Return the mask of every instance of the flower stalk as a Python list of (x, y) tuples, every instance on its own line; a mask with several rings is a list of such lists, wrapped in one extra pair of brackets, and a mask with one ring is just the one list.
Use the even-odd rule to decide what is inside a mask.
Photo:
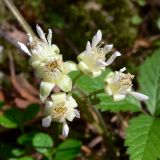
[(111, 136), (107, 130), (106, 125), (103, 119), (103, 118), (100, 113), (96, 108), (94, 105), (90, 104), (89, 100), (88, 102), (88, 97), (89, 95), (83, 90), (77, 86), (75, 86), (75, 90), (76, 90), (80, 93), (82, 97), (81, 98), (77, 96), (74, 93), (74, 96), (80, 104), (80, 109), (86, 114), (84, 115), (88, 122), (90, 122), (95, 128), (98, 133), (98, 134), (102, 135), (105, 144), (108, 148), (108, 154), (109, 160), (117, 160), (116, 154), (116, 150), (114, 146), (112, 141)]

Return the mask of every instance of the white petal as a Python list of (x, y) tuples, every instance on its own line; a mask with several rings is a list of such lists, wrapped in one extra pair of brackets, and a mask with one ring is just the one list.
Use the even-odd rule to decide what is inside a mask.
[(68, 61), (63, 63), (64, 73), (68, 74), (69, 73), (73, 71), (79, 70), (77, 68), (77, 66), (74, 62), (70, 61)]
[(145, 95), (137, 92), (133, 92), (133, 91), (128, 94), (130, 94), (136, 98), (141, 101), (145, 101), (148, 100), (148, 96)]
[(119, 72), (124, 73), (122, 72), (126, 71), (126, 67), (123, 67), (122, 70), (121, 68)]
[(51, 111), (53, 103), (52, 101), (46, 101), (45, 110), (45, 111), (48, 115)]
[(86, 47), (86, 52), (84, 53), (88, 53), (87, 54), (91, 52), (91, 45), (89, 41), (88, 40)]
[(78, 105), (74, 98), (71, 96), (69, 97), (67, 97), (67, 105), (73, 108), (76, 108)]
[(73, 120), (76, 116), (74, 110), (72, 109), (70, 109), (66, 115), (66, 119), (71, 122), (72, 120), (73, 122)]
[(38, 61), (31, 60), (33, 59), (31, 57), (30, 62), (31, 66), (36, 69), (40, 66), (41, 62), (41, 61), (36, 60)]
[(106, 66), (110, 65), (115, 59), (117, 57), (122, 55), (118, 52), (116, 52), (113, 54), (112, 55), (106, 63)]
[(83, 60), (86, 55), (85, 53), (87, 52), (85, 51), (81, 53), (77, 56), (77, 58), (79, 62)]
[(37, 32), (39, 36), (43, 41), (47, 43), (47, 41), (44, 33), (40, 26), (37, 24), (36, 26)]
[(66, 93), (55, 93), (57, 94), (52, 94), (51, 96), (53, 103), (57, 101), (65, 101), (66, 99)]
[(60, 89), (66, 92), (67, 92), (71, 91), (72, 87), (72, 81), (70, 77), (66, 75), (64, 76), (63, 77), (58, 83), (59, 84), (57, 84)]
[(114, 95), (113, 94), (114, 101), (120, 101), (125, 99), (126, 95), (118, 94)]
[(27, 46), (22, 43), (18, 42), (19, 45), (21, 49), (22, 50), (30, 56), (31, 56), (31, 54), (27, 47), (25, 47)]
[(57, 45), (53, 44), (52, 44), (49, 49), (50, 53), (54, 56), (55, 54), (53, 53), (59, 54), (60, 50)]
[(50, 116), (48, 116), (42, 119), (42, 126), (45, 127), (49, 127), (50, 126), (52, 117)]
[(51, 91), (55, 85), (55, 84), (47, 82), (42, 81), (40, 85), (40, 99), (43, 101), (48, 97)]
[(81, 71), (85, 73), (87, 73), (89, 69), (89, 67), (82, 61), (81, 61), (78, 66)]
[(27, 33), (29, 42), (32, 42), (33, 41), (33, 37), (29, 34), (28, 35)]
[(106, 88), (105, 86), (105, 91), (107, 94), (107, 95), (111, 96), (112, 94), (112, 90), (107, 86)]
[(115, 76), (114, 72), (110, 72), (106, 77), (104, 81), (110, 84), (111, 83), (112, 83), (114, 79), (114, 74)]
[(75, 115), (77, 118), (80, 118), (80, 112), (76, 109), (74, 109)]
[(92, 47), (94, 47), (100, 42), (102, 38), (102, 34), (100, 30), (99, 29), (94, 37), (93, 36), (92, 43)]
[(105, 54), (111, 51), (113, 47), (113, 44), (109, 45), (105, 45), (103, 49), (103, 51)]
[(98, 67), (102, 67), (106, 66), (106, 63), (105, 62), (101, 60), (97, 60), (96, 63), (96, 64)]
[(49, 28), (48, 33), (47, 39), (49, 44), (51, 45), (52, 41), (52, 30), (50, 29)]
[(62, 135), (65, 137), (67, 137), (69, 132), (69, 128), (65, 120), (63, 123)]
[(100, 76), (102, 72), (101, 70), (96, 70), (98, 71), (92, 71), (91, 73), (93, 78)]

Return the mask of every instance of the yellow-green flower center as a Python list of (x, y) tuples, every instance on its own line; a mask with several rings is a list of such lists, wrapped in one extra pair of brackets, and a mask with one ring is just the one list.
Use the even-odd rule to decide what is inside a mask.
[(56, 103), (56, 107), (55, 105), (52, 110), (52, 114), (53, 118), (59, 119), (63, 118), (67, 111), (67, 107), (65, 106), (65, 102), (61, 102), (57, 104)]
[(111, 83), (108, 83), (109, 87), (115, 95), (117, 93), (121, 92), (119, 93), (125, 93), (128, 89), (132, 89), (131, 88), (133, 84), (132, 85), (132, 80), (134, 77), (134, 75), (129, 74), (131, 73), (126, 74), (122, 73), (118, 73), (118, 75), (114, 75), (113, 80)]
[(62, 62), (61, 60), (53, 60), (53, 61), (46, 63), (45, 67), (46, 71), (50, 72), (54, 72), (57, 70), (55, 69), (60, 69)]
[(103, 52), (103, 48), (100, 48), (101, 44), (99, 46), (95, 47), (94, 52), (94, 54), (97, 60), (100, 60), (105, 61), (105, 53)]
[(133, 86), (132, 81), (132, 80), (134, 77), (134, 75), (132, 75), (129, 73), (125, 74), (120, 74), (120, 80), (119, 78), (120, 84), (120, 89), (124, 89), (122, 90), (128, 89), (128, 88)]

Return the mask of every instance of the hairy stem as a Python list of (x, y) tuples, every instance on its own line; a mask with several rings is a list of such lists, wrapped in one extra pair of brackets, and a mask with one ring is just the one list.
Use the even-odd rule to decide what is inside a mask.
[[(108, 148), (107, 147), (108, 153), (107, 151), (108, 159), (111, 160), (117, 160), (116, 154), (116, 150), (114, 146), (112, 141), (111, 136), (107, 130), (106, 125), (100, 113), (96, 108), (95, 106), (89, 103), (88, 98), (89, 95), (84, 91), (80, 88), (76, 86), (75, 87), (76, 89), (82, 96), (81, 100), (77, 95), (76, 97), (80, 103), (81, 110), (86, 114), (86, 119), (93, 124), (99, 134), (102, 135), (105, 143)], [(94, 115), (92, 114), (93, 112), (94, 114)]]
[(32, 36), (35, 37), (35, 34), (31, 28), (23, 17), (19, 11), (16, 7), (11, 0), (4, 0), (4, 1), (6, 5), (16, 18), (19, 22), (24, 30)]

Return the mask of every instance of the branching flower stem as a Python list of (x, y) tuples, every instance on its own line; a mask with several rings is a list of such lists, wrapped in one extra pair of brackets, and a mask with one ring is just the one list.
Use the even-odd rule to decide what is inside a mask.
[(88, 121), (92, 123), (96, 129), (99, 134), (103, 136), (106, 146), (108, 146), (108, 154), (109, 160), (115, 160), (117, 159), (116, 155), (116, 151), (112, 141), (111, 136), (107, 130), (106, 125), (100, 113), (96, 108), (94, 105), (90, 104), (89, 97), (96, 94), (104, 92), (104, 89), (100, 89), (93, 92), (89, 94), (88, 94), (83, 90), (80, 87), (76, 86), (76, 82), (82, 75), (82, 73), (80, 73), (74, 78), (73, 83), (73, 88), (74, 90), (79, 92), (80, 93), (82, 97), (81, 98), (75, 95), (78, 100), (78, 101), (80, 104), (81, 110), (87, 115), (84, 115)]
[[(95, 106), (90, 104), (89, 97), (96, 94), (104, 92), (104, 89), (100, 89), (93, 92), (89, 94), (88, 94), (83, 90), (77, 86), (76, 85), (76, 81), (84, 74), (80, 73), (73, 79), (73, 89), (79, 92), (81, 95), (83, 99), (84, 100), (81, 100), (77, 97), (81, 103), (84, 103), (82, 104), (81, 105), (81, 109), (85, 110), (85, 112), (87, 116), (86, 116), (89, 120), (90, 121), (93, 123), (93, 118), (94, 120), (94, 125), (98, 133), (104, 137), (104, 140), (108, 146), (109, 149), (110, 147), (112, 151), (110, 152), (113, 153), (114, 151), (114, 160), (116, 156), (116, 152), (111, 139), (108, 131), (107, 130), (106, 125), (100, 113)], [(86, 105), (87, 107), (83, 106)], [(82, 102), (84, 101), (85, 103)], [(90, 111), (91, 109), (91, 113)]]
[(116, 150), (114, 146), (112, 141), (111, 136), (107, 130), (106, 125), (100, 113), (96, 108), (95, 106), (89, 103), (88, 98), (88, 94), (80, 88), (77, 86), (75, 86), (76, 91), (78, 91), (82, 96), (81, 98), (75, 95), (76, 98), (80, 104), (80, 106), (79, 106), (85, 115), (84, 115), (87, 120), (94, 125), (95, 128), (99, 134), (103, 136), (104, 141), (107, 147), (108, 152), (107, 153), (109, 160), (117, 160), (116, 154)]

